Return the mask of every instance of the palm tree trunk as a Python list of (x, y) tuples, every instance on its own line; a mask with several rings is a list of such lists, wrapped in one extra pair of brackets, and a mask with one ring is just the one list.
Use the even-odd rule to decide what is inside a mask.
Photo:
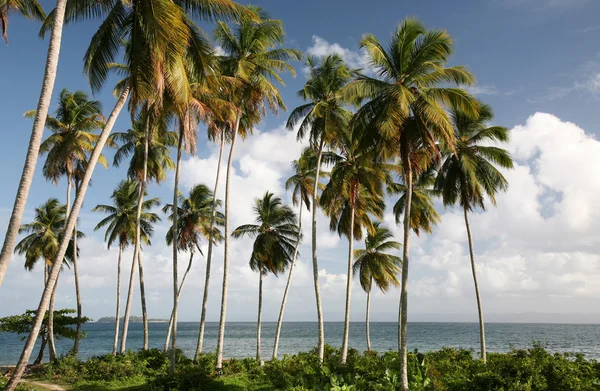
[[(66, 223), (66, 234), (62, 239), (54, 263), (53, 269), (48, 279), (48, 283), (43, 292), (30, 333), (28, 337), (18, 363), (4, 391), (14, 391), (18, 384), (24, 372), (39, 334), (44, 318), (47, 306), (49, 305), (51, 295), (57, 282), (59, 272), (63, 262), (63, 258), (67, 250), (89, 183), (95, 167), (108, 137), (121, 110), (125, 104), (129, 93), (129, 88), (126, 88), (122, 93), (106, 123), (92, 154), (88, 162), (88, 166), (85, 172), (81, 185), (80, 191), (77, 195), (70, 215)], [(61, 15), (65, 12), (62, 10), (56, 13)]]
[(137, 255), (134, 249), (134, 254), (132, 259), (132, 263), (129, 281), (128, 293), (126, 303), (125, 311), (123, 319), (123, 328), (121, 338), (120, 351), (119, 349), (120, 354), (125, 353), (128, 331), (131, 308), (133, 297), (133, 293), (135, 277), (135, 272), (137, 264)]
[(119, 243), (119, 251), (117, 273), (117, 284), (116, 305), (115, 328), (114, 341), (113, 346), (112, 355), (116, 355), (117, 351), (118, 341), (119, 336), (120, 316), (120, 301), (121, 279), (121, 266), (123, 245)]
[(297, 259), (297, 256), (300, 243), (300, 239), (302, 223), (302, 215), (303, 205), (301, 200), (300, 204), (299, 219), (299, 226), (298, 226), (300, 235), (299, 236), (295, 246), (293, 260), (290, 266), (289, 274), (284, 292), (276, 329), (274, 346), (272, 359), (274, 360), (277, 359), (278, 349), (279, 343), (282, 324), (283, 316), (288, 294), (291, 283), (294, 266)]
[(210, 227), (210, 233), (208, 247), (206, 266), (204, 291), (203, 296), (200, 326), (199, 334), (196, 351), (194, 357), (194, 361), (197, 361), (202, 351), (206, 318), (206, 314), (208, 297), (208, 293), (210, 277), (213, 246), (213, 242), (212, 233), (214, 228), (216, 217), (217, 194), (220, 172), (222, 157), (224, 148), (225, 132), (223, 129), (221, 136), (220, 148), (215, 183), (213, 194), (212, 213)]
[[(192, 251), (191, 250), (189, 262), (186, 270), (184, 274), (180, 285), (177, 294), (177, 300), (179, 299), (180, 295), (185, 283), (187, 277), (191, 269), (194, 252)], [(164, 348), (165, 353), (168, 349), (170, 339), (173, 325), (173, 311), (170, 318), (168, 330)]]
[(40, 350), (37, 357), (34, 362), (33, 365), (38, 365), (42, 363), (43, 359), (44, 352), (47, 344), (47, 336), (42, 331), (42, 340)]
[(259, 272), (259, 285), (258, 306), (257, 329), (257, 344), (256, 359), (260, 366), (262, 364), (261, 351), (261, 326), (262, 304), (263, 280), (263, 273), (261, 269)]
[[(16, 195), (11, 216), (0, 255), (0, 285), (1, 287), (15, 245), (34, 174), (51, 98), (55, 82), (62, 37), (63, 22), (67, 0), (57, 0), (54, 15), (48, 49), (42, 85), (31, 135), (23, 169)], [(7, 390), (11, 391), (17, 386), (10, 381)]]
[(229, 255), (230, 233), (230, 180), (235, 144), (236, 139), (241, 117), (241, 114), (238, 114), (233, 135), (229, 154), (226, 174), (225, 193), (225, 202), (224, 253), (223, 276), (221, 308), (218, 337), (216, 355), (217, 353), (216, 368), (218, 372), (222, 372), (223, 352), (224, 336), (225, 330), (228, 282)]
[(477, 303), (478, 312), (479, 320), (480, 336), (481, 358), (485, 364), (486, 362), (486, 349), (485, 334), (483, 312), (482, 307), (482, 303), (480, 295), (477, 277), (475, 260), (474, 253), (474, 247), (468, 215), (468, 211), (466, 207), (463, 208), (464, 212), (465, 223), (466, 227), (469, 245), (470, 258), (476, 297)]
[(366, 325), (366, 334), (367, 352), (371, 351), (370, 330), (370, 303), (371, 291), (370, 288), (368, 292), (367, 290), (366, 312), (366, 317), (365, 321)]
[(77, 251), (77, 226), (75, 226), (73, 237), (73, 245), (74, 249), (73, 254), (73, 266), (75, 285), (76, 295), (77, 315), (76, 334), (72, 352), (76, 358), (78, 353), (80, 343), (81, 335), (81, 327), (82, 309), (81, 294), (80, 289), (78, 268)]
[(148, 322), (145, 293), (145, 283), (143, 273), (143, 264), (141, 254), (141, 217), (143, 206), (147, 180), (149, 144), (150, 132), (150, 113), (149, 104), (147, 103), (145, 108), (146, 112), (146, 119), (144, 135), (144, 148), (143, 169), (141, 181), (139, 188), (139, 196), (136, 214), (136, 227), (135, 250), (137, 253), (137, 262), (139, 271), (141, 304), (143, 327), (143, 350), (148, 350)]
[(318, 269), (317, 250), (317, 202), (320, 174), (323, 146), (323, 142), (321, 139), (317, 156), (317, 163), (315, 176), (314, 189), (312, 199), (313, 210), (312, 211), (312, 256), (313, 276), (315, 293), (317, 310), (318, 326), (318, 353), (319, 359), (322, 363), (324, 356), (324, 327), (322, 307), (319, 283)]
[[(48, 341), (49, 357), (50, 361), (54, 361), (57, 357), (54, 335), (53, 331), (54, 331), (53, 327), (54, 313), (54, 307), (56, 296), (56, 291), (58, 283), (58, 275), (51, 295), (48, 310), (49, 311), (48, 318)], [(56, 267), (56, 263), (52, 268)]]
[(401, 282), (401, 292), (399, 318), (399, 351), (400, 361), (401, 383), (401, 391), (409, 391), (408, 376), (408, 360), (407, 337), (407, 319), (408, 281), (409, 259), (410, 220), (413, 187), (412, 180), (412, 168), (409, 160), (407, 166), (406, 177), (407, 193), (404, 217), (404, 229), (403, 258)]
[(353, 261), (354, 233), (355, 209), (354, 205), (351, 206), (350, 227), (350, 232), (348, 237), (349, 245), (347, 278), (346, 297), (345, 317), (344, 326), (343, 343), (342, 345), (341, 360), (344, 365), (347, 359), (348, 346), (349, 342), (350, 313), (351, 295), (353, 276), (353, 266), (352, 259)]
[(183, 124), (181, 126), (178, 143), (176, 167), (174, 184), (173, 203), (173, 225), (174, 229), (173, 248), (173, 299), (172, 322), (172, 326), (171, 328), (172, 334), (170, 374), (174, 373), (176, 361), (177, 335), (177, 320), (178, 292), (178, 261), (177, 257), (178, 253), (176, 235), (178, 220), (178, 201), (179, 191), (178, 187), (180, 174), (180, 170), (184, 131)]

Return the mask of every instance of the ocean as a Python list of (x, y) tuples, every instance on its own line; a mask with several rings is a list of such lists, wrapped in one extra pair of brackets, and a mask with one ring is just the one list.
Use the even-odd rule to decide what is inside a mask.
[[(600, 325), (584, 324), (535, 324), (489, 323), (486, 327), (486, 339), (488, 352), (505, 352), (513, 348), (530, 348), (534, 341), (541, 342), (549, 351), (582, 353), (589, 358), (600, 359)], [(408, 323), (409, 350), (430, 351), (447, 347), (479, 350), (478, 323)], [(252, 322), (229, 322), (226, 327), (224, 356), (237, 358), (254, 357), (256, 352), (256, 324)], [(289, 322), (283, 324), (279, 352), (280, 356), (310, 350), (317, 344), (317, 322)], [(93, 323), (82, 326), (88, 337), (81, 341), (79, 357), (83, 359), (112, 352), (114, 324)], [(397, 324), (372, 322), (371, 327), (371, 337), (372, 349), (381, 352), (397, 349)], [(18, 335), (0, 332), (0, 365), (11, 365), (17, 362), (24, 344)], [(198, 322), (180, 322), (178, 326), (178, 346), (190, 357), (194, 354), (199, 326)], [(264, 360), (271, 358), (276, 322), (264, 322), (262, 330), (262, 352)], [(149, 323), (149, 346), (163, 349), (168, 323)], [(353, 322), (350, 328), (350, 346), (361, 351), (366, 350), (365, 323)], [(325, 339), (327, 344), (337, 347), (342, 345), (343, 322), (326, 322), (325, 327)], [(127, 348), (136, 350), (142, 347), (143, 330), (141, 322), (130, 324)], [(219, 323), (210, 322), (206, 325), (204, 351), (215, 351)], [(58, 340), (57, 345), (58, 354), (66, 353), (72, 346), (72, 340)], [(32, 362), (37, 355), (39, 344), (32, 356)]]

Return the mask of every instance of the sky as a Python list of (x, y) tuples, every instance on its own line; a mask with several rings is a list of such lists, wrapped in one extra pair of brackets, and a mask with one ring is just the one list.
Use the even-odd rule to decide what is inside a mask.
[[(445, 28), (455, 40), (455, 53), (450, 63), (469, 66), (479, 80), (469, 91), (493, 107), (495, 115), (494, 123), (511, 128), (511, 140), (506, 146), (515, 160), (515, 169), (505, 172), (511, 188), (497, 197), (497, 206), (473, 212), (471, 220), (484, 312), (491, 321), (523, 321), (600, 322), (600, 313), (596, 310), (600, 291), (600, 150), (600, 48), (598, 44), (600, 0), (457, 0), (345, 2), (306, 0), (299, 2), (257, 0), (257, 4), (285, 23), (286, 46), (319, 56), (338, 52), (352, 67), (364, 67), (368, 63), (358, 44), (363, 33), (373, 33), (384, 43), (404, 17), (416, 16), (431, 28)], [(477, 314), (462, 210), (446, 209), (436, 200), (442, 220), (431, 235), (412, 236), (409, 282), (409, 321), (476, 321)], [(13, 14), (9, 27), (9, 45), (0, 44), (0, 73), (2, 80), (0, 167), (3, 189), (0, 193), (0, 237), (5, 234), (33, 123), (22, 114), (35, 108), (39, 94), (48, 41), (37, 38), (39, 25)], [(291, 174), (290, 161), (298, 156), (303, 146), (284, 126), (288, 113), (282, 111), (279, 116), (269, 115), (256, 127), (255, 134), (236, 148), (232, 181), (232, 227), (253, 221), (251, 204), (269, 190), (291, 202), (283, 183)], [(97, 167), (80, 216), (80, 229), (88, 236), (80, 241), (80, 274), (84, 314), (94, 319), (115, 314), (117, 248), (106, 249), (102, 232), (93, 232), (102, 215), (90, 211), (96, 204), (107, 203), (116, 184), (125, 176), (125, 169)], [(319, 278), (326, 321), (342, 321), (346, 283), (347, 240), (329, 232), (326, 216), (318, 215)], [(143, 252), (149, 317), (169, 318), (172, 300), (171, 250), (163, 242), (167, 227), (165, 214), (155, 229), (154, 244)], [(228, 321), (253, 321), (256, 316), (258, 276), (248, 268), (251, 240), (232, 240)], [(56, 98), (62, 88), (92, 92), (82, 70), (82, 57), (99, 21), (89, 21), (65, 27), (51, 112), (56, 109)], [(43, 287), (41, 266), (30, 272), (24, 271), (22, 257), (14, 256), (0, 292), (0, 317), (36, 308)], [(284, 320), (295, 321), (316, 321), (309, 240), (301, 246)], [(184, 157), (181, 183), (184, 193), (198, 183), (214, 185), (218, 149), (207, 141), (201, 125), (198, 154)], [(197, 255), (182, 293), (179, 320), (199, 321), (205, 268), (205, 259)], [(51, 184), (40, 175), (44, 156), (39, 161), (23, 221), (32, 221), (34, 209), (52, 196), (65, 201), (66, 183)], [(393, 288), (385, 295), (375, 291), (371, 303), (373, 321), (396, 321), (400, 291)], [(265, 282), (264, 321), (276, 320), (287, 276), (268, 277)], [(218, 320), (222, 271), (222, 246), (217, 247), (214, 258), (208, 308), (208, 321)], [(296, 93), (306, 81), (303, 63), (297, 62), (297, 77), (286, 75), (282, 95), (289, 109), (302, 104)], [(56, 308), (76, 308), (72, 271), (66, 268), (59, 281)], [(364, 320), (365, 295), (356, 280), (353, 285), (351, 320)], [(111, 93), (114, 77), (93, 97), (101, 101), (107, 116), (116, 102)], [(171, 202), (173, 174), (163, 185), (150, 187), (150, 195)], [(132, 249), (124, 252), (122, 297), (124, 301)], [(403, 234), (388, 208), (384, 222), (400, 240)], [(129, 116), (122, 112), (114, 131), (125, 131), (129, 126)], [(136, 287), (132, 314), (140, 315), (139, 291)], [(305, 237), (310, 238), (310, 218), (304, 212), (303, 227)], [(187, 254), (180, 254), (180, 277), (187, 265)], [(50, 11), (53, 1), (41, 0), (44, 10)], [(213, 25), (201, 24), (210, 34)], [(105, 151), (110, 162), (114, 151)]]

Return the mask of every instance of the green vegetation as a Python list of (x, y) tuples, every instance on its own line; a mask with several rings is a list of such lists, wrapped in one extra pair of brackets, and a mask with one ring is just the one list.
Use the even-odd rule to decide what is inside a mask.
[[(113, 356), (108, 354), (83, 362), (69, 356), (38, 368), (33, 375), (47, 382), (66, 384), (65, 388), (75, 390), (176, 390), (181, 391), (204, 390), (312, 390), (332, 391), (337, 390), (376, 391), (397, 390), (399, 385), (399, 357), (397, 352), (359, 354), (355, 349), (349, 349), (346, 364), (341, 364), (341, 351), (326, 345), (323, 365), (321, 364), (316, 350), (271, 361), (262, 366), (254, 359), (232, 359), (223, 361), (223, 375), (217, 376), (215, 370), (216, 356), (212, 354), (200, 356), (196, 365), (178, 350), (176, 372), (169, 377), (170, 355), (155, 349)], [(408, 355), (408, 378), (411, 391), (497, 391), (591, 391), (600, 389), (600, 363), (575, 354), (551, 354), (537, 343), (531, 349), (515, 350), (505, 354), (489, 353), (487, 364), (473, 357), (473, 351), (448, 349), (423, 354), (415, 352)]]

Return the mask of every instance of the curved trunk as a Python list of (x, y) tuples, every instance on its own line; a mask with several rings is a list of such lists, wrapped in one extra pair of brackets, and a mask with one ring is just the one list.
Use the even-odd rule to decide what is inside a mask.
[(321, 163), (322, 157), (323, 141), (321, 141), (319, 146), (313, 194), (312, 199), (313, 210), (312, 211), (312, 255), (313, 277), (317, 310), (318, 326), (318, 355), (321, 362), (323, 361), (324, 355), (324, 327), (322, 307), (319, 283), (318, 269), (316, 228), (317, 226), (317, 209), (318, 187), (320, 176)]
[(257, 344), (256, 359), (258, 363), (262, 366), (261, 350), (261, 324), (262, 306), (263, 278), (263, 274), (261, 269), (259, 272), (259, 285), (258, 306), (257, 329)]
[[(62, 37), (63, 22), (67, 0), (57, 0), (52, 25), (42, 85), (31, 135), (23, 169), (15, 199), (12, 212), (0, 255), (0, 287), (12, 255), (28, 197), (36, 166), (52, 94), (55, 82)], [(12, 391), (17, 385), (10, 381), (7, 390)]]
[[(212, 236), (210, 236), (209, 239), (206, 263), (205, 282), (203, 296), (200, 327), (196, 351), (194, 357), (194, 361), (197, 361), (202, 351), (206, 318), (206, 314), (208, 295), (211, 267), (213, 244)], [(222, 158), (224, 147), (225, 132), (223, 130), (221, 138), (218, 162), (214, 189), (213, 192), (212, 213), (209, 233), (212, 235), (216, 219), (216, 212), (217, 194), (220, 172)]]
[(47, 344), (47, 338), (46, 334), (42, 331), (42, 340), (40, 350), (37, 357), (33, 363), (33, 365), (38, 365), (42, 363), (43, 359), (44, 352)]
[(139, 188), (139, 194), (136, 217), (135, 253), (137, 253), (137, 262), (139, 271), (141, 304), (143, 327), (143, 350), (148, 350), (148, 321), (146, 305), (145, 290), (145, 284), (143, 272), (143, 264), (141, 254), (141, 218), (147, 181), (147, 173), (150, 131), (150, 123), (149, 104), (146, 103), (146, 118), (144, 134), (144, 146), (143, 167), (142, 176)]
[(351, 231), (348, 237), (349, 244), (348, 247), (348, 265), (347, 276), (346, 299), (344, 328), (341, 358), (342, 363), (345, 364), (347, 359), (350, 319), (350, 313), (351, 295), (353, 275), (353, 265), (352, 261), (353, 259), (354, 231), (355, 211), (355, 207), (351, 205), (350, 227)]
[(184, 136), (183, 125), (181, 126), (178, 143), (176, 167), (174, 184), (173, 203), (173, 218), (174, 236), (172, 245), (173, 263), (173, 299), (172, 322), (172, 328), (171, 326), (172, 335), (170, 372), (171, 374), (175, 371), (176, 358), (177, 336), (177, 317), (178, 295), (178, 262), (177, 257), (178, 253), (176, 236), (178, 220), (178, 187), (180, 174), (180, 170), (183, 140)]
[[(54, 316), (54, 307), (56, 296), (56, 291), (58, 283), (58, 274), (51, 294), (50, 299), (48, 310), (49, 311), (48, 316), (48, 343), (49, 357), (50, 361), (54, 361), (57, 357), (56, 347), (55, 345), (53, 324)], [(52, 268), (56, 267), (56, 263)]]
[[(185, 283), (187, 277), (191, 268), (194, 254), (193, 250), (190, 255), (190, 257), (188, 265), (183, 277), (177, 293), (177, 299), (178, 301)], [(164, 348), (165, 353), (168, 349), (168, 346), (170, 341), (173, 324), (173, 311), (172, 311), (169, 322), (169, 325), (166, 339), (164, 347)]]
[(217, 346), (216, 355), (217, 353), (216, 368), (218, 372), (222, 371), (224, 337), (226, 317), (227, 294), (228, 284), (229, 253), (230, 233), (230, 201), (229, 197), (230, 191), (230, 180), (235, 144), (241, 116), (238, 115), (233, 135), (229, 154), (226, 174), (225, 193), (225, 203), (224, 252), (223, 277), (221, 307)]
[(401, 279), (401, 292), (399, 318), (399, 346), (401, 385), (401, 391), (409, 391), (408, 376), (407, 323), (408, 278), (409, 260), (410, 219), (413, 187), (412, 174), (412, 169), (409, 161), (407, 168), (406, 180), (407, 188), (407, 193), (404, 216), (404, 233), (402, 274)]
[(131, 311), (131, 307), (133, 298), (133, 293), (135, 278), (135, 272), (137, 264), (137, 255), (134, 249), (134, 254), (132, 260), (132, 264), (130, 274), (128, 292), (126, 303), (125, 311), (123, 319), (123, 328), (121, 338), (121, 342), (120, 346), (119, 353), (125, 353), (129, 324), (129, 319)]
[(290, 266), (289, 274), (284, 292), (276, 329), (274, 346), (272, 360), (277, 359), (280, 336), (282, 324), (283, 316), (289, 290), (291, 283), (293, 270), (297, 257), (300, 242), (302, 222), (302, 212), (303, 206), (301, 200), (300, 204), (299, 219), (299, 226), (298, 226), (300, 235), (299, 236), (295, 246), (293, 260)]
[(80, 343), (81, 335), (81, 328), (82, 308), (80, 288), (79, 279), (78, 269), (77, 250), (77, 226), (75, 226), (73, 237), (73, 245), (74, 249), (73, 258), (73, 266), (75, 285), (76, 295), (77, 315), (76, 334), (73, 349), (73, 353), (76, 357), (78, 353)]
[(468, 239), (471, 264), (476, 297), (479, 320), (480, 336), (481, 358), (485, 364), (486, 362), (486, 351), (485, 334), (483, 312), (482, 307), (482, 303), (480, 295), (477, 277), (475, 260), (474, 253), (474, 246), (471, 232), (470, 225), (467, 208), (463, 208), (464, 210), (464, 216)]
[(370, 330), (370, 302), (371, 290), (369, 289), (367, 293), (366, 312), (366, 317), (365, 321), (366, 325), (366, 335), (367, 351), (369, 352), (371, 351)]
[(121, 278), (121, 265), (123, 245), (121, 243), (119, 246), (118, 264), (117, 271), (117, 282), (116, 305), (115, 326), (114, 341), (113, 346), (112, 355), (116, 355), (117, 351), (119, 331), (120, 321), (120, 300)]
[[(52, 271), (48, 279), (48, 283), (43, 292), (40, 301), (32, 327), (31, 331), (28, 337), (18, 363), (4, 391), (14, 391), (20, 380), (26, 367), (39, 334), (44, 318), (47, 306), (49, 305), (51, 295), (57, 281), (59, 272), (63, 262), (63, 258), (67, 250), (71, 236), (73, 231), (92, 175), (103, 148), (118, 116), (126, 101), (129, 94), (129, 88), (126, 88), (122, 93), (106, 123), (92, 154), (90, 158), (82, 181), (80, 190), (76, 197), (71, 213), (66, 223), (66, 234), (62, 239), (54, 263), (55, 267)], [(64, 14), (63, 10), (56, 14)]]

